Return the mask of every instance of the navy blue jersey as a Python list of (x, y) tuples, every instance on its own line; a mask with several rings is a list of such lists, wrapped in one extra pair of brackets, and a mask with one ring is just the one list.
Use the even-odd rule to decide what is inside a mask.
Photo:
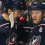
[[(30, 39), (33, 45), (37, 45), (35, 44), (40, 45), (45, 45), (45, 20), (40, 23), (40, 24), (32, 26), (34, 25), (30, 25), (30, 23), (29, 22), (28, 26), (27, 26), (22, 27), (26, 30), (23, 31), (29, 32), (27, 31), (30, 30)], [(27, 35), (26, 39), (28, 37)], [(25, 33), (24, 35), (26, 35)], [(30, 43), (29, 45), (31, 45)]]
[(24, 43), (27, 43), (30, 37), (30, 34), (29, 36), (31, 29), (31, 27), (34, 25), (31, 23), (32, 22), (28, 23), (25, 25), (23, 27), (24, 38), (23, 42), (24, 40)]
[[(9, 37), (11, 27), (10, 22), (5, 20), (1, 14), (0, 17), (0, 45), (6, 45), (6, 41)], [(15, 27), (14, 27), (12, 32), (16, 33), (16, 31)]]
[[(34, 40), (33, 41), (35, 41), (34, 43), (37, 43), (39, 45), (40, 42), (40, 45), (45, 45), (45, 20), (40, 23), (39, 25), (34, 25), (33, 28), (31, 28), (32, 29), (30, 33), (30, 38), (32, 39), (33, 38)], [(40, 39), (39, 38), (40, 38)], [(36, 39), (37, 39), (37, 40)], [(36, 41), (35, 40), (36, 40)]]
[[(45, 45), (45, 20), (44, 21), (40, 22), (40, 24), (37, 25), (34, 25), (31, 22), (26, 24), (26, 25), (24, 25), (23, 26), (20, 24), (18, 29), (19, 29), (18, 31), (20, 32), (20, 31), (23, 31), (21, 32), (22, 34), (19, 37), (21, 37), (21, 38), (19, 38), (19, 41), (23, 41), (24, 43), (27, 43), (29, 38), (30, 39), (32, 43), (31, 44), (36, 45), (36, 44), (39, 45), (40, 44), (40, 45)], [(21, 28), (22, 28), (22, 29)], [(20, 30), (21, 29), (21, 30)], [(20, 34), (20, 33), (19, 34)], [(29, 45), (30, 45), (30, 44)]]
[[(25, 22), (25, 25), (22, 25), (20, 22), (17, 26), (17, 32), (18, 36), (16, 37), (18, 37), (18, 41), (23, 41), (21, 42), (27, 43), (28, 40), (30, 36), (29, 33), (30, 35), (30, 30), (32, 30), (27, 28), (27, 27), (31, 28), (29, 27), (33, 25), (32, 24), (31, 21), (29, 24), (26, 20)], [(24, 23), (24, 22), (23, 21), (23, 23)]]

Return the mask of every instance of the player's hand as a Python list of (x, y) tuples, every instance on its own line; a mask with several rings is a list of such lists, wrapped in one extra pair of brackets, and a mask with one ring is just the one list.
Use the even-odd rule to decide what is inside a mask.
[(27, 17), (28, 11), (27, 9), (25, 12), (21, 14), (23, 16), (20, 17), (20, 21), (25, 21)]
[(27, 18), (28, 10), (24, 12), (20, 18), (20, 22), (18, 23), (21, 23), (23, 25), (27, 23), (26, 18)]

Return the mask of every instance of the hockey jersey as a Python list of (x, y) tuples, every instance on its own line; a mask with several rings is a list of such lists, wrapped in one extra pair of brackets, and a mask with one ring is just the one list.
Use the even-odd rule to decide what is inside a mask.
[[(45, 20), (40, 23), (40, 24), (32, 26), (31, 28), (31, 26), (29, 27), (30, 24), (27, 25), (29, 26), (25, 26), (23, 27), (26, 31), (27, 29), (27, 33), (29, 29), (30, 31), (30, 44), (28, 45), (45, 45)], [(27, 37), (28, 37), (28, 36), (27, 35)]]
[[(1, 14), (0, 17), (0, 45), (6, 45), (6, 42), (9, 37), (11, 27), (10, 22), (5, 20)], [(14, 32), (16, 34), (17, 33), (16, 28), (14, 25), (12, 32)], [(17, 24), (17, 23), (16, 22), (16, 24)]]

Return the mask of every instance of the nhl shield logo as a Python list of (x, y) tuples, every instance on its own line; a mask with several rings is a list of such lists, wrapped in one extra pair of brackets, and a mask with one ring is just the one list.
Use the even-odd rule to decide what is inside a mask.
[(43, 28), (41, 26), (39, 29), (39, 32), (42, 32)]

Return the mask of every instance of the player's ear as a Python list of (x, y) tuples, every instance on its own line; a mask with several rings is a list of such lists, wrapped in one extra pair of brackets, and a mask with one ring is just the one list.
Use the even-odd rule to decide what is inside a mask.
[(8, 9), (8, 14), (11, 14), (12, 12), (12, 10), (10, 9)]

